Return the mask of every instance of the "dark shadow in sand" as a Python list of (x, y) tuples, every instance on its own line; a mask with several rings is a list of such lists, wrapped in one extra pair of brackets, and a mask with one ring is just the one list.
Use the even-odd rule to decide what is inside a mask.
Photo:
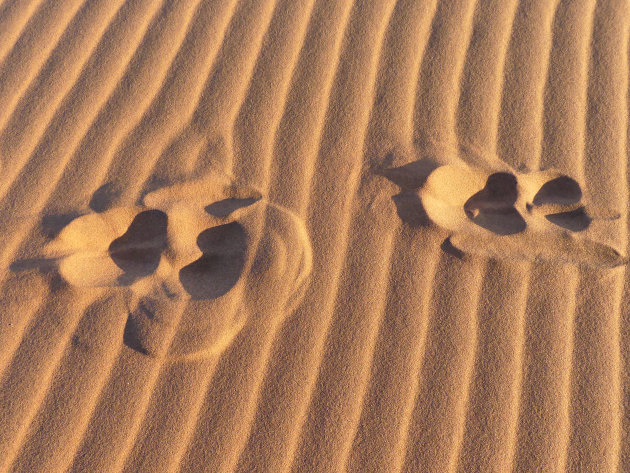
[(48, 273), (56, 269), (56, 264), (55, 260), (48, 258), (27, 258), (12, 262), (8, 268), (13, 272), (19, 272), (32, 270), (36, 269), (40, 270), (44, 274)]
[(584, 207), (581, 207), (572, 211), (557, 213), (544, 216), (547, 220), (556, 225), (567, 229), (573, 232), (579, 232), (585, 230), (590, 226), (592, 219), (586, 212)]
[(142, 341), (144, 337), (140, 326), (135, 319), (141, 320), (143, 316), (150, 320), (155, 318), (155, 309), (151, 307), (150, 299), (142, 299), (134, 310), (135, 314), (131, 313), (127, 318), (123, 333), (123, 343), (134, 350), (145, 355), (150, 355), (149, 351), (145, 348)]
[(444, 240), (441, 245), (441, 249), (446, 253), (458, 259), (462, 259), (464, 258), (464, 254), (463, 252), (453, 245), (449, 237)]
[(61, 231), (66, 226), (75, 219), (81, 216), (81, 213), (77, 212), (72, 212), (64, 214), (47, 215), (42, 218), (40, 226), (41, 231), (44, 236), (50, 239), (54, 239)]
[(167, 216), (164, 212), (157, 210), (148, 210), (139, 213), (134, 219), (124, 234), (110, 243), (109, 250), (110, 256), (116, 265), (126, 273), (119, 278), (122, 284), (130, 284), (135, 280), (153, 273), (157, 268), (160, 262), (162, 252), (167, 247)]
[(192, 299), (214, 299), (227, 293), (239, 280), (244, 270), (247, 252), (247, 235), (243, 226), (237, 222), (233, 222), (204, 230), (198, 237), (197, 243), (203, 254), (199, 259), (181, 269), (179, 274), (180, 282)]
[(464, 205), (464, 209), (468, 218), (478, 225), (498, 235), (509, 235), (521, 232), (526, 228), (526, 222), (515, 207), (518, 194), (516, 177), (511, 173), (500, 172), (489, 175), (484, 189), (471, 196)]
[[(372, 168), (375, 174), (383, 176), (404, 190), (410, 190), (419, 189), (425, 182), (430, 173), (440, 166), (431, 159), (425, 158), (397, 167), (378, 167)], [(385, 160), (385, 165), (393, 159), (388, 156)]]
[[(582, 197), (582, 192), (578, 183), (573, 179), (567, 176), (562, 176), (551, 180), (544, 184), (533, 198), (533, 205), (539, 206), (551, 204), (562, 205), (570, 205), (578, 203)], [(545, 218), (552, 223), (559, 226), (567, 229), (573, 232), (579, 232), (587, 229), (593, 220), (586, 212), (583, 206), (573, 210), (546, 215)]]
[(402, 192), (392, 197), (392, 199), (396, 206), (397, 213), (400, 219), (408, 225), (415, 228), (425, 227), (429, 225), (430, 221), (428, 216), (417, 193), (413, 191), (402, 191)]
[(394, 160), (393, 153), (389, 153), (384, 159), (382, 165), (372, 167), (373, 173), (384, 177), (400, 188), (400, 193), (391, 197), (396, 207), (399, 218), (404, 222), (410, 226), (416, 228), (428, 226), (430, 222), (420, 199), (418, 195), (417, 191), (425, 182), (430, 173), (438, 167), (438, 164), (431, 159), (427, 158), (422, 159), (397, 167), (389, 167)]
[(107, 182), (97, 189), (94, 193), (89, 203), (90, 209), (98, 213), (101, 213), (111, 208), (122, 193), (121, 189), (116, 186), (113, 182)]
[(533, 204), (537, 206), (548, 204), (558, 204), (567, 205), (579, 202), (582, 197), (582, 192), (578, 183), (574, 180), (567, 176), (562, 176), (551, 180), (544, 184), (533, 198)]
[(220, 218), (226, 217), (238, 209), (252, 205), (260, 200), (260, 197), (251, 197), (249, 198), (229, 198), (218, 201), (208, 205), (205, 207), (205, 211), (211, 215)]

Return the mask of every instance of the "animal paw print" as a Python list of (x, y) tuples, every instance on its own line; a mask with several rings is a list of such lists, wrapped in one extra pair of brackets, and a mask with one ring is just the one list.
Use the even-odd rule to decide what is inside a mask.
[(625, 263), (626, 259), (616, 249), (578, 234), (590, 226), (593, 220), (582, 200), (582, 194), (579, 184), (571, 178), (552, 171), (543, 171), (531, 173), (491, 172), (462, 165), (443, 165), (431, 172), (418, 192), (423, 208), (430, 220), (452, 233), (447, 242), (464, 253), (480, 253), (496, 257), (508, 257), (515, 256), (528, 259), (553, 259), (599, 266), (615, 266)]
[[(223, 350), (247, 322), (255, 320), (261, 310), (266, 316), (291, 310), (304, 287), (312, 265), (310, 243), (302, 222), (289, 211), (263, 199), (259, 192), (246, 186), (238, 185), (229, 177), (219, 173), (212, 173), (205, 178), (165, 187), (147, 194), (137, 206), (121, 207), (85, 215), (72, 220), (43, 250), (43, 257), (53, 264), (63, 279), (71, 286), (78, 288), (122, 288), (132, 294), (129, 317), (126, 324), (124, 340), (127, 345), (145, 354), (180, 359), (202, 357)], [(269, 297), (270, 288), (282, 288), (275, 297)]]
[(526, 227), (526, 222), (517, 209), (518, 191), (517, 178), (509, 173), (496, 173), (487, 177), (485, 187), (470, 197), (464, 204), (464, 210), (468, 218), (476, 224), (500, 235), (507, 235), (522, 232)]
[(569, 177), (548, 172), (521, 174), (518, 179), (513, 173), (499, 172), (488, 175), (484, 188), (472, 196), (465, 202), (464, 207), (467, 217), (477, 224), (499, 235), (508, 235), (524, 231), (528, 224), (534, 224), (533, 220), (542, 216), (551, 223), (574, 232), (583, 231), (589, 226), (592, 220), (586, 212), (586, 207), (581, 203), (582, 194), (579, 184)]
[[(103, 287), (126, 286), (141, 294), (157, 286), (164, 288), (168, 296), (198, 299), (219, 297), (228, 291), (236, 282), (243, 269), (247, 245), (246, 230), (236, 221), (253, 208), (261, 197), (254, 190), (237, 188), (220, 175), (204, 181), (188, 183), (154, 191), (145, 196), (140, 206), (114, 208), (101, 213), (92, 213), (78, 218), (69, 223), (52, 242), (44, 248), (44, 256), (54, 260), (62, 277), (70, 284), (77, 287)], [(215, 279), (207, 277), (217, 271)]]
[[(547, 172), (531, 174), (528, 180), (524, 178), (524, 188), (529, 184), (530, 194), (536, 189), (538, 189), (530, 200), (526, 198), (525, 209), (530, 214), (543, 216), (547, 221), (573, 232), (578, 232), (588, 229), (593, 219), (587, 212), (587, 208), (582, 201), (582, 192), (578, 183), (570, 177)], [(540, 181), (545, 181), (540, 187)]]

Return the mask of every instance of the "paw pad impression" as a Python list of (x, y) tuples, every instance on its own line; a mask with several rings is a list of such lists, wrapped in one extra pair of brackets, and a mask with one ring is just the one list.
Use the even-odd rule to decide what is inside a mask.
[(509, 257), (514, 256), (527, 259), (559, 260), (576, 263), (584, 263), (597, 266), (615, 266), (625, 263), (626, 259), (615, 249), (579, 233), (587, 229), (593, 220), (582, 200), (582, 192), (578, 183), (569, 177), (552, 171), (543, 171), (523, 174), (507, 172), (491, 172), (461, 164), (437, 167), (428, 177), (424, 185), (418, 192), (424, 209), (431, 221), (452, 233), (449, 239), (451, 244), (464, 252), (485, 254), (495, 257)]

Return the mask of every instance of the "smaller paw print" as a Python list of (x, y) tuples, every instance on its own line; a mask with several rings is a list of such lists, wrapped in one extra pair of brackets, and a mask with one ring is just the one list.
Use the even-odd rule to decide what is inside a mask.
[[(594, 219), (588, 212), (582, 200), (582, 192), (578, 183), (569, 177), (553, 171), (543, 171), (531, 173), (493, 172), (460, 164), (440, 166), (431, 172), (418, 192), (423, 208), (430, 220), (451, 233), (446, 247), (453, 247), (465, 253), (478, 253), (500, 258), (518, 257), (528, 259), (556, 260), (611, 267), (626, 263), (626, 259), (616, 249), (579, 234), (590, 226)], [(607, 218), (612, 221), (619, 216)]]

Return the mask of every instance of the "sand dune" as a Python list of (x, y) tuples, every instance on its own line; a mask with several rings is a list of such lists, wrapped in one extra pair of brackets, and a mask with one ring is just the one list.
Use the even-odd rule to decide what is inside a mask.
[(611, 472), (630, 472), (630, 280), (627, 275), (629, 7), (624, 1), (468, 0), (0, 0), (0, 417), (0, 472), (320, 473)]

